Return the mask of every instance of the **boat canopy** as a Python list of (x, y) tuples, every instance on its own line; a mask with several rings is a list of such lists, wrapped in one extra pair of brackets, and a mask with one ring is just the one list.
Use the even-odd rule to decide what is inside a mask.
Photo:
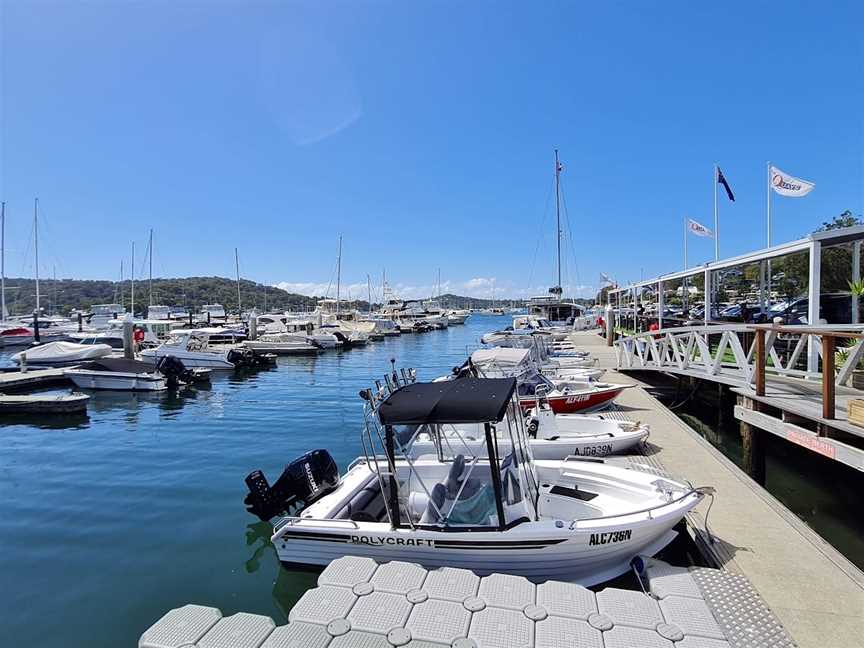
[(84, 363), (79, 368), (90, 370), (111, 372), (130, 373), (136, 374), (145, 373), (152, 373), (156, 370), (153, 364), (137, 360), (124, 358), (106, 357)]
[(496, 369), (500, 370), (513, 369), (523, 364), (527, 363), (530, 355), (530, 349), (519, 348), (495, 347), (490, 349), (480, 349), (471, 353), (471, 362), (480, 369)]
[(378, 407), (378, 416), (383, 425), (394, 425), (473, 423), (498, 422), (503, 419), (516, 387), (516, 380), (512, 378), (481, 378), (465, 377), (456, 379), (437, 382), (407, 384), (394, 392)]

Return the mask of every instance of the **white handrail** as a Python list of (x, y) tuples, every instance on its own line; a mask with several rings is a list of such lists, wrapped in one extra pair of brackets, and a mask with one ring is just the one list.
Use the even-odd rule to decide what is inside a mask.
[[(739, 333), (755, 333), (751, 324), (717, 324), (663, 329), (632, 334), (617, 340), (614, 345), (618, 369), (633, 369), (662, 370), (671, 372), (702, 373), (709, 379), (721, 376), (739, 380), (747, 386), (755, 381), (755, 338), (746, 350), (742, 344)], [(818, 355), (822, 355), (821, 333), (863, 333), (864, 326), (857, 324), (803, 326), (784, 326), (782, 332), (768, 329), (765, 342), (765, 351), (770, 363), (766, 363), (765, 371), (788, 378), (821, 379), (821, 372), (797, 369), (796, 365), (809, 346), (815, 348)], [(864, 340), (858, 340), (849, 350), (848, 358), (835, 378), (836, 385), (845, 385), (864, 354)], [(774, 345), (781, 340), (792, 341), (797, 333), (799, 339), (784, 360)]]

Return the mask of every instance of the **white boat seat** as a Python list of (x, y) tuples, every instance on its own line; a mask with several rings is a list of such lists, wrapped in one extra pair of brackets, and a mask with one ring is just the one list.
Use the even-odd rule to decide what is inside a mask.
[(446, 488), (444, 484), (438, 483), (433, 487), (430, 500), (425, 511), (420, 520), (420, 524), (434, 524), (438, 522), (439, 518), (438, 510), (443, 512), (446, 492)]

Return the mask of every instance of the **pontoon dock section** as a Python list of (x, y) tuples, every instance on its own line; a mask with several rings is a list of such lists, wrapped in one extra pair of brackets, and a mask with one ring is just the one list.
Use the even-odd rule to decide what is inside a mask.
[(244, 613), (223, 617), (219, 609), (190, 604), (170, 611), (141, 635), (138, 648), (394, 648), (559, 648), (701, 648), (790, 647), (795, 645), (745, 577), (713, 569), (675, 567), (651, 558), (642, 563), (642, 579), (651, 594), (608, 587), (596, 593), (578, 585), (551, 580), (538, 586), (519, 576), (496, 574), (480, 577), (464, 569), (444, 568), (429, 571), (416, 564), (404, 562), (377, 563), (370, 558), (344, 557), (331, 562), (318, 577), (318, 587), (307, 591), (288, 614), (289, 624), (278, 626), (269, 617)]

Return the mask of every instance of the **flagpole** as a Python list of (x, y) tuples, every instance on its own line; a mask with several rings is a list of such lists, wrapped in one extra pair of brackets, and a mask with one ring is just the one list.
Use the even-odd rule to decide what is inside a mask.
[(766, 188), (767, 192), (767, 208), (766, 212), (767, 218), (767, 247), (771, 247), (771, 164), (768, 160), (766, 169), (767, 177), (767, 184)]
[(714, 229), (715, 251), (715, 261), (719, 260), (719, 224), (718, 201), (717, 193), (718, 175), (718, 170), (719, 166), (715, 162), (714, 169), (713, 196), (714, 206)]
[(684, 270), (686, 271), (688, 267), (687, 241), (687, 217), (685, 216), (683, 221), (684, 227)]

